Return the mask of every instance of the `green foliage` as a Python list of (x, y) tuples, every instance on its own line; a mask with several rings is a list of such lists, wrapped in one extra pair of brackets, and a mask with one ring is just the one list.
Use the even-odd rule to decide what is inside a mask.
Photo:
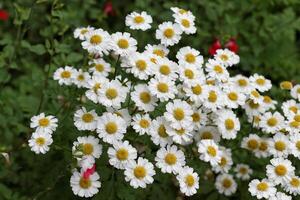
[[(76, 136), (81, 134), (72, 125), (73, 113), (76, 105), (83, 104), (73, 96), (78, 96), (84, 92), (73, 88), (61, 88), (51, 78), (52, 73), (57, 67), (72, 65), (83, 68), (87, 67), (86, 53), (81, 50), (80, 43), (73, 38), (73, 31), (76, 27), (90, 25), (108, 30), (111, 33), (115, 31), (129, 31), (138, 40), (140, 50), (148, 43), (157, 43), (154, 38), (155, 28), (144, 34), (130, 30), (124, 26), (125, 15), (132, 11), (146, 11), (154, 17), (154, 28), (163, 21), (171, 19), (170, 6), (176, 6), (191, 10), (196, 16), (197, 34), (193, 36), (184, 36), (180, 46), (190, 45), (199, 50), (204, 56), (208, 56), (208, 49), (215, 38), (220, 38), (223, 43), (230, 37), (236, 37), (240, 48), (241, 63), (234, 69), (234, 73), (242, 73), (248, 75), (255, 73), (259, 73), (272, 80), (275, 86), (284, 80), (291, 80), (295, 82), (300, 82), (300, 56), (299, 52), (300, 4), (299, 0), (272, 0), (268, 1), (252, 0), (245, 1), (237, 0), (193, 0), (189, 1), (117, 0), (112, 1), (118, 15), (113, 17), (104, 15), (103, 9), (104, 0), (7, 0), (2, 3), (3, 8), (8, 10), (11, 15), (9, 21), (5, 22), (0, 21), (0, 129), (0, 152), (8, 152), (10, 161), (1, 157), (0, 174), (0, 199), (11, 200), (42, 199), (76, 199), (72, 193), (69, 184), (69, 180), (71, 173), (71, 152), (67, 151), (63, 146), (70, 148)], [(101, 177), (102, 185), (101, 191), (92, 199), (120, 199), (124, 200), (141, 199), (170, 199), (181, 198), (174, 177), (159, 173), (155, 176), (155, 183), (144, 190), (134, 190), (125, 182), (123, 172), (112, 169), (108, 164), (105, 154), (96, 164)], [(54, 136), (55, 143), (51, 146), (51, 151), (45, 155), (34, 155), (27, 146), (27, 141), (32, 131), (29, 127), (30, 117), (41, 111), (57, 115), (60, 125)], [(189, 160), (188, 164), (195, 168), (201, 176), (199, 193), (189, 199), (229, 199), (218, 194), (214, 188), (212, 180), (204, 180), (203, 175), (208, 165), (198, 160)], [(248, 152), (238, 148), (233, 150), (234, 159), (235, 163), (241, 162), (248, 163), (254, 170), (259, 172), (265, 164), (265, 160), (258, 161)], [(230, 199), (251, 199), (247, 191), (247, 183), (238, 182), (240, 186), (236, 195)], [(135, 144), (148, 143), (144, 154), (149, 157), (156, 147), (142, 138)], [(238, 140), (223, 145), (229, 146), (238, 146), (242, 136), (247, 134), (250, 128), (243, 124), (245, 132), (241, 132)], [(282, 101), (284, 97), (276, 87), (270, 92)], [(193, 154), (194, 149), (186, 149), (186, 155)], [(260, 177), (264, 175), (259, 173), (254, 175)], [(175, 46), (172, 56), (178, 47)]]

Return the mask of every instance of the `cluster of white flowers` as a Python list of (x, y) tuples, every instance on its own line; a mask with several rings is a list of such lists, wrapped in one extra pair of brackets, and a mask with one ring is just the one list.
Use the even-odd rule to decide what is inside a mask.
[[(95, 162), (102, 154), (102, 143), (106, 143), (110, 146), (107, 152), (110, 165), (124, 171), (125, 180), (134, 188), (143, 188), (154, 182), (155, 167), (163, 173), (170, 173), (176, 175), (181, 192), (188, 196), (194, 195), (199, 187), (199, 175), (186, 162), (184, 145), (197, 145), (199, 159), (210, 164), (213, 171), (218, 175), (214, 184), (218, 191), (227, 196), (234, 194), (237, 189), (237, 182), (233, 179), (249, 180), (253, 170), (246, 164), (238, 163), (234, 166), (231, 149), (220, 145), (221, 140), (234, 140), (241, 128), (236, 109), (244, 110), (251, 124), (265, 134), (250, 134), (242, 140), (241, 147), (250, 150), (259, 158), (273, 156), (266, 170), (267, 179), (250, 181), (249, 190), (256, 198), (289, 199), (285, 194), (276, 191), (275, 185), (281, 185), (285, 191), (295, 195), (300, 193), (300, 180), (294, 173), (295, 169), (287, 158), (290, 153), (300, 159), (300, 104), (293, 99), (282, 104), (283, 114), (270, 111), (276, 108), (277, 102), (260, 93), (271, 90), (271, 81), (257, 74), (248, 77), (241, 75), (230, 76), (228, 69), (239, 63), (239, 56), (227, 49), (219, 49), (214, 56), (205, 62), (199, 51), (189, 46), (180, 48), (176, 55), (177, 62), (167, 58), (169, 51), (168, 47), (178, 43), (183, 35), (196, 33), (195, 16), (189, 11), (172, 7), (174, 22), (164, 22), (159, 25), (155, 35), (161, 43), (154, 45), (148, 44), (142, 52), (138, 51), (137, 42), (128, 32), (118, 32), (110, 34), (106, 30), (90, 27), (75, 29), (74, 37), (82, 41), (82, 48), (88, 51), (91, 57), (88, 70), (66, 66), (55, 71), (54, 78), (61, 85), (74, 86), (85, 89), (85, 96), (97, 106), (101, 106), (105, 111), (101, 113), (82, 107), (74, 113), (74, 124), (79, 131), (89, 131), (97, 134), (98, 138), (90, 135), (77, 138), (73, 145), (72, 151), (80, 170), (75, 169), (70, 181), (74, 194), (83, 197), (90, 197), (97, 193), (101, 185), (99, 175), (95, 170)], [(147, 160), (131, 140), (124, 140), (124, 136), (133, 131), (140, 135), (148, 135), (152, 142), (159, 147), (154, 160)], [(131, 29), (147, 30), (151, 28), (152, 18), (145, 12), (133, 12), (126, 17), (126, 25)], [(292, 87), (288, 81), (281, 86), (290, 89), (292, 98), (300, 100), (300, 85)], [(46, 122), (40, 119), (45, 115), (32, 118), (33, 127), (43, 128)], [(48, 118), (47, 125), (51, 133), (56, 125), (52, 118)], [(116, 60), (114, 64), (108, 63), (112, 59)], [(274, 134), (273, 138), (268, 138), (268, 134)], [(40, 139), (34, 141), (40, 146)], [(44, 134), (50, 134), (45, 128)]]

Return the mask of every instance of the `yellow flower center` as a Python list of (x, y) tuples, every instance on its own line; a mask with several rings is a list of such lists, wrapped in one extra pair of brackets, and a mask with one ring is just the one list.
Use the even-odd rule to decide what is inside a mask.
[(194, 73), (191, 69), (187, 69), (184, 71), (184, 75), (189, 79), (193, 79), (194, 77)]
[(184, 119), (185, 115), (184, 110), (181, 108), (177, 108), (173, 110), (173, 115), (175, 119), (179, 121)]
[(227, 159), (225, 157), (221, 157), (221, 161), (220, 161), (219, 165), (223, 167), (227, 164)]
[(39, 121), (39, 126), (43, 127), (47, 127), (50, 123), (50, 120), (47, 118), (41, 118)]
[(225, 122), (225, 126), (227, 130), (233, 130), (235, 126), (235, 125), (234, 121), (231, 119), (226, 119)]
[(271, 97), (267, 96), (264, 96), (263, 100), (265, 104), (266, 103), (272, 103), (272, 101)]
[(177, 160), (177, 157), (172, 153), (167, 153), (167, 155), (165, 157), (165, 161), (168, 165), (172, 165), (176, 164)]
[(94, 149), (93, 145), (89, 143), (86, 143), (82, 145), (82, 151), (84, 155), (91, 155), (93, 153)]
[(93, 35), (90, 39), (90, 43), (94, 45), (100, 44), (102, 41), (102, 37), (99, 35)]
[(143, 128), (148, 128), (150, 124), (148, 120), (144, 119), (141, 119), (139, 123), (139, 125)]
[(300, 122), (296, 121), (293, 121), (289, 123), (290, 126), (294, 128), (299, 128), (300, 126)]
[(202, 133), (201, 139), (213, 139), (213, 134), (210, 132), (206, 131)]
[(257, 149), (259, 144), (257, 140), (253, 139), (251, 139), (247, 141), (247, 147), (252, 150), (253, 150)]
[(213, 70), (217, 73), (220, 74), (222, 74), (224, 72), (223, 68), (219, 65), (215, 65)]
[(163, 50), (159, 49), (155, 49), (154, 51), (153, 49), (153, 54), (158, 55), (156, 56), (164, 57), (165, 56), (165, 52)]
[(251, 93), (254, 97), (259, 98), (260, 96), (260, 95), (256, 90), (252, 90), (254, 91), (251, 91)]
[(200, 114), (198, 113), (193, 113), (192, 116), (193, 122), (199, 122), (201, 118)]
[(79, 32), (83, 35), (89, 31), (87, 29), (83, 29)]
[(300, 141), (297, 141), (296, 144), (297, 149), (300, 150)]
[(140, 96), (140, 100), (145, 104), (149, 103), (151, 100), (151, 95), (147, 92), (141, 92), (139, 98)]
[(300, 86), (297, 90), (297, 94), (300, 94)]
[(193, 85), (192, 90), (193, 94), (198, 95), (200, 95), (202, 92), (202, 88), (199, 84), (194, 86)]
[(207, 148), (207, 152), (210, 156), (215, 157), (217, 155), (217, 151), (215, 147), (211, 146), (208, 146)]
[(84, 177), (80, 178), (79, 184), (81, 188), (86, 189), (90, 188), (92, 184), (91, 180), (88, 178), (82, 178)]
[(269, 188), (268, 184), (264, 182), (259, 182), (261, 183), (257, 184), (257, 190), (262, 191), (267, 191), (268, 187)]
[(145, 21), (143, 17), (141, 16), (137, 16), (134, 18), (134, 22), (138, 24), (140, 24), (144, 22)]
[(289, 81), (284, 81), (280, 83), (280, 88), (286, 90), (291, 90), (293, 86), (293, 84)]
[(159, 92), (163, 93), (167, 93), (169, 90), (169, 88), (167, 84), (165, 83), (158, 83), (157, 88)]
[(108, 88), (110, 89), (107, 89), (105, 94), (107, 98), (111, 100), (116, 98), (118, 95), (118, 94), (117, 90), (113, 88)]
[(69, 71), (64, 71), (61, 73), (61, 77), (66, 79), (71, 77), (71, 72)]
[(289, 110), (293, 112), (293, 113), (297, 113), (298, 112), (298, 108), (296, 106), (292, 106), (288, 108), (290, 109)]
[(271, 127), (272, 127), (276, 126), (278, 122), (276, 118), (274, 117), (272, 117), (267, 120), (267, 124)]
[(191, 175), (187, 175), (185, 178), (185, 182), (187, 186), (191, 187), (195, 184), (195, 180), (193, 176)]
[(84, 81), (85, 80), (84, 75), (81, 74), (77, 76), (77, 80), (80, 81)]
[(243, 79), (239, 79), (238, 82), (239, 86), (240, 86), (244, 87), (248, 85), (248, 84), (247, 80)]
[(296, 178), (292, 178), (290, 181), (290, 185), (294, 187), (299, 187), (300, 185), (300, 180)]
[(169, 39), (173, 37), (175, 33), (173, 29), (172, 28), (169, 28), (165, 29), (163, 34), (164, 34), (165, 37)]
[(241, 167), (239, 170), (240, 173), (243, 174), (247, 174), (248, 171), (246, 167)]
[(127, 49), (129, 46), (129, 42), (125, 39), (120, 39), (117, 44), (121, 49)]
[(161, 65), (159, 69), (159, 72), (164, 75), (169, 75), (171, 71), (169, 66), (167, 65)]
[(168, 135), (166, 131), (166, 129), (164, 125), (160, 125), (158, 129), (158, 133), (160, 137), (164, 138), (168, 137)]
[(185, 129), (181, 128), (181, 129), (176, 130), (178, 129), (175, 130), (177, 134), (181, 136), (182, 135), (185, 133)]
[(95, 83), (94, 87), (93, 85), (93, 90), (96, 94), (98, 90), (99, 89), (101, 88), (101, 84), (99, 83)]
[(86, 113), (82, 115), (82, 120), (87, 123), (89, 123), (93, 121), (94, 119), (93, 115), (89, 113)]
[(294, 118), (295, 121), (300, 122), (300, 115), (298, 114), (299, 115), (295, 115)]
[(264, 85), (266, 81), (264, 81), (266, 80), (262, 78), (258, 78), (257, 80), (256, 78), (256, 83), (259, 85)]
[(259, 104), (254, 102), (253, 100), (250, 100), (249, 103), (250, 108), (253, 109), (258, 109), (258, 108), (260, 105)]
[(282, 176), (286, 175), (287, 171), (286, 167), (283, 165), (277, 165), (275, 168), (275, 172), (278, 176)]
[(227, 94), (228, 98), (232, 101), (237, 101), (238, 100), (238, 96), (236, 92), (231, 92)]
[(183, 14), (187, 13), (187, 11), (183, 9), (179, 9), (179, 11), (177, 11), (181, 14)]
[(195, 55), (191, 54), (193, 53), (189, 53), (185, 55), (185, 58), (186, 62), (191, 63), (195, 63), (196, 59)]
[(268, 148), (268, 143), (264, 141), (262, 141), (261, 143), (260, 141), (259, 150), (262, 151), (266, 151)]
[(229, 179), (225, 178), (222, 183), (223, 187), (226, 188), (230, 188), (232, 185), (232, 181)]
[(226, 61), (230, 58), (225, 54), (222, 54), (220, 57), (222, 61)]
[(120, 148), (116, 153), (116, 158), (117, 156), (118, 160), (122, 160), (121, 161), (127, 160), (128, 156), (128, 150), (124, 148)]
[(286, 148), (286, 144), (282, 141), (276, 141), (275, 144), (275, 149), (278, 151), (284, 151)]
[(209, 85), (215, 85), (215, 80), (211, 79), (212, 80), (206, 80), (206, 83)]
[(96, 64), (95, 67), (95, 69), (99, 72), (103, 72), (104, 70), (104, 65), (100, 64)]
[(134, 168), (134, 176), (139, 179), (141, 179), (145, 177), (147, 172), (145, 168), (146, 167), (140, 166), (138, 166)]
[(44, 145), (46, 141), (45, 138), (41, 137), (38, 137), (38, 139), (37, 137), (35, 141), (38, 146), (43, 146)]
[(108, 122), (105, 127), (107, 133), (110, 134), (115, 134), (117, 132), (118, 128), (117, 124), (114, 122)]
[(215, 103), (217, 101), (218, 97), (215, 91), (210, 91), (209, 94), (208, 98), (209, 102)]
[(184, 28), (189, 28), (190, 27), (190, 23), (189, 20), (185, 19), (182, 19), (181, 22), (182, 26), (186, 27)]
[(144, 71), (147, 67), (147, 63), (143, 60), (139, 60), (136, 62), (136, 66), (140, 71)]

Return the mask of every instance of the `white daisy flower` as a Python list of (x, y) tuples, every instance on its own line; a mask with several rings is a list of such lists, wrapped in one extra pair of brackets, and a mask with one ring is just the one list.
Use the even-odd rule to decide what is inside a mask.
[(182, 31), (181, 27), (177, 23), (173, 24), (172, 22), (163, 22), (163, 23), (159, 25), (157, 30), (156, 31), (156, 39), (160, 40), (162, 45), (169, 46), (173, 46), (173, 45), (178, 43), (181, 38)]
[(205, 97), (203, 104), (204, 107), (213, 111), (217, 111), (215, 110), (220, 109), (223, 107), (224, 107), (224, 93), (218, 88), (220, 87), (212, 86), (209, 86), (205, 87), (204, 95)]
[(234, 167), (235, 174), (236, 172), (236, 177), (240, 179), (246, 181), (244, 180), (249, 180), (251, 175), (252, 175), (253, 171), (248, 165), (244, 164), (237, 164), (235, 168)]
[(180, 26), (180, 27), (184, 33), (188, 34), (192, 34), (196, 33), (196, 29), (197, 31), (195, 24), (195, 16), (191, 14), (186, 13), (186, 14), (177, 15), (173, 16), (175, 17), (175, 22), (179, 24)]
[(199, 188), (199, 177), (197, 173), (195, 172), (194, 172), (193, 168), (188, 167), (184, 167), (180, 169), (176, 178), (178, 180), (180, 188), (180, 191), (187, 196), (191, 196), (197, 193), (197, 191)]
[(78, 196), (87, 198), (90, 197), (94, 196), (97, 192), (98, 194), (99, 189), (101, 186), (101, 182), (99, 181), (100, 177), (98, 173), (96, 172), (87, 177), (84, 177), (84, 173), (83, 170), (80, 174), (76, 169), (73, 173), (72, 177), (71, 175), (70, 183), (73, 193)]
[(127, 56), (136, 51), (137, 49), (137, 41), (133, 38), (131, 37), (130, 33), (124, 32), (125, 33), (117, 32), (113, 34), (112, 33), (111, 38), (110, 45), (112, 49), (116, 55)]
[(222, 173), (228, 173), (231, 168), (233, 164), (232, 157), (231, 149), (227, 149), (223, 147), (220, 147), (221, 152), (222, 151), (221, 155), (221, 159), (219, 163), (218, 164), (218, 165), (213, 166), (212, 169), (214, 171), (217, 173), (221, 172)]
[(129, 127), (131, 122), (132, 117), (131, 116), (129, 113), (129, 110), (127, 108), (121, 109), (116, 109), (109, 107), (108, 109), (107, 107), (107, 112), (109, 112), (118, 116), (119, 117), (120, 117), (125, 121), (126, 125), (126, 127)]
[(258, 91), (263, 92), (270, 90), (272, 86), (271, 81), (267, 79), (263, 76), (261, 75), (255, 74), (251, 76), (250, 75), (249, 79), (251, 83)]
[(187, 102), (180, 100), (175, 99), (173, 102), (169, 102), (166, 106), (166, 111), (164, 114), (165, 119), (169, 122), (170, 122), (170, 126), (176, 129), (185, 128), (192, 126), (192, 116), (193, 112), (192, 108)]
[(46, 132), (34, 132), (28, 142), (31, 149), (31, 151), (35, 152), (37, 154), (44, 154), (49, 151), (50, 148), (48, 147), (52, 144), (53, 140), (51, 134), (50, 134)]
[(87, 111), (85, 107), (82, 107), (82, 108), (76, 111), (74, 115), (74, 124), (78, 130), (88, 130), (93, 131), (96, 129), (97, 125), (98, 116), (95, 110)]
[(217, 176), (215, 183), (215, 185), (219, 193), (226, 195), (224, 196), (229, 196), (235, 193), (237, 189), (237, 184), (233, 178), (233, 176), (229, 174), (221, 174)]
[(201, 140), (198, 144), (198, 151), (200, 154), (200, 159), (206, 162), (210, 162), (211, 165), (214, 166), (218, 164), (221, 160), (221, 156), (222, 152), (219, 149), (219, 148), (214, 141), (209, 139), (204, 139), (206, 140)]
[(156, 105), (157, 105), (157, 98), (151, 94), (150, 90), (148, 89), (147, 85), (143, 84), (139, 84), (134, 87), (134, 91), (131, 94), (131, 98), (135, 103), (135, 105), (140, 109), (138, 110), (143, 110), (146, 112), (150, 112), (154, 110)]
[(260, 126), (264, 132), (269, 133), (275, 133), (279, 131), (283, 126), (284, 122), (284, 117), (278, 112), (276, 112), (272, 114), (271, 112), (268, 112), (263, 115), (262, 116), (260, 122)]
[(237, 133), (240, 129), (240, 124), (239, 120), (233, 112), (234, 111), (228, 110), (221, 110), (217, 115), (216, 123), (223, 139), (235, 139), (237, 135)]
[(237, 75), (233, 77), (229, 78), (229, 82), (232, 86), (234, 88), (241, 93), (246, 94), (250, 94), (250, 93), (254, 88), (252, 84), (250, 82), (249, 78), (248, 78), (244, 76), (239, 74), (240, 75)]
[(220, 140), (220, 134), (217, 128), (212, 126), (205, 126), (194, 132), (194, 138), (196, 142), (200, 142), (202, 140), (212, 140), (216, 143), (218, 143)]
[(74, 76), (73, 83), (79, 88), (87, 88), (88, 86), (88, 81), (90, 78), (90, 76), (88, 72), (85, 72), (81, 69), (77, 70), (79, 71), (75, 70), (74, 72)]
[(291, 90), (291, 95), (293, 98), (298, 100), (299, 102), (300, 100), (300, 84), (298, 84), (294, 86)]
[(176, 55), (177, 60), (178, 58), (179, 65), (192, 65), (198, 68), (201, 68), (203, 63), (204, 62), (203, 57), (198, 50), (195, 49), (190, 47), (191, 46), (188, 46), (180, 48)]
[(269, 151), (271, 144), (269, 143), (271, 143), (269, 138), (260, 138), (259, 145), (258, 149), (255, 151), (254, 152), (256, 157), (261, 158), (265, 158), (269, 156), (270, 156), (270, 151)]
[(176, 7), (172, 7), (170, 8), (174, 14), (173, 15), (174, 19), (176, 15), (186, 15), (184, 14), (192, 15), (192, 12), (191, 11)]
[(108, 81), (109, 80), (104, 77), (100, 75), (96, 74), (92, 76), (91, 79), (88, 80), (87, 85), (88, 90), (85, 92), (85, 96), (90, 100), (95, 103), (98, 103), (98, 99), (100, 88), (101, 90), (104, 84), (105, 86)]
[(89, 26), (88, 27), (84, 27), (76, 28), (73, 33), (74, 38), (77, 38), (81, 40), (85, 40), (87, 33), (89, 33), (89, 32), (94, 30), (94, 28)]
[(157, 168), (160, 168), (163, 173), (172, 173), (177, 174), (181, 168), (185, 165), (185, 157), (183, 152), (176, 147), (178, 146), (172, 145), (168, 145), (168, 146), (160, 148), (157, 152), (155, 159)]
[(150, 25), (153, 21), (151, 16), (146, 13), (148, 12), (142, 11), (141, 13), (133, 12), (127, 15), (125, 21), (126, 27), (127, 25), (130, 29), (137, 30), (142, 30), (144, 31), (151, 28), (151, 25)]
[(178, 67), (177, 63), (172, 61), (165, 57), (161, 58), (158, 58), (154, 67), (153, 68), (153, 74), (158, 77), (166, 77), (171, 79), (172, 80), (176, 80), (178, 76), (177, 74), (178, 68)]
[(296, 102), (296, 101), (292, 99), (293, 100), (290, 100), (283, 102), (281, 108), (285, 116), (285, 117), (289, 118), (289, 116), (292, 116), (300, 111), (300, 104)]
[(177, 94), (177, 89), (175, 85), (175, 82), (168, 78), (164, 77), (159, 77), (161, 78), (152, 78), (149, 83), (149, 85), (148, 87), (152, 95), (156, 96), (160, 101), (167, 101), (170, 99), (174, 99), (176, 92)]
[(130, 182), (130, 184), (133, 188), (137, 188), (141, 187), (142, 188), (146, 188), (146, 185), (149, 184), (153, 183), (154, 180), (153, 177), (156, 174), (154, 168), (153, 164), (146, 159), (139, 157), (137, 161), (138, 162), (130, 162), (126, 168), (124, 172), (125, 176), (125, 180), (128, 182)]
[(239, 63), (240, 59), (238, 55), (237, 55), (233, 52), (227, 49), (218, 49), (216, 52), (216, 54), (214, 56), (215, 59), (220, 62), (226, 67), (232, 67), (230, 66), (235, 65)]
[(95, 136), (86, 136), (82, 137), (78, 137), (77, 140), (78, 141), (73, 142), (72, 152), (74, 156), (79, 157), (77, 158), (84, 157), (89, 157), (98, 158), (101, 156), (102, 152), (102, 146), (103, 145), (99, 144), (99, 139), (94, 137)]
[(59, 68), (55, 71), (53, 75), (53, 79), (58, 81), (59, 85), (71, 85), (75, 76), (75, 69), (71, 66), (66, 66), (63, 68)]
[(257, 179), (253, 179), (249, 184), (249, 189), (248, 189), (252, 196), (256, 197), (257, 199), (261, 199), (263, 198), (268, 199), (276, 194), (276, 190), (277, 191), (273, 183), (273, 182), (270, 181), (266, 179), (262, 179), (261, 181)]
[(281, 192), (277, 192), (275, 196), (270, 197), (269, 200), (292, 200), (292, 197), (287, 195), (286, 194)]
[(148, 114), (143, 115), (139, 114), (135, 114), (137, 115), (133, 116), (131, 124), (134, 130), (140, 135), (149, 134), (149, 132), (151, 125), (152, 122)]
[(190, 100), (196, 104), (199, 105), (203, 102), (206, 96), (206, 93), (205, 93), (207, 85), (203, 82), (200, 80), (191, 84), (184, 84), (182, 85), (182, 89), (184, 93), (182, 98), (189, 97)]
[(147, 80), (150, 74), (151, 76), (153, 69), (153, 63), (152, 63), (148, 54), (135, 52), (137, 53), (132, 53), (128, 59), (127, 58), (125, 62), (123, 62), (121, 66), (124, 68), (126, 68), (126, 70), (128, 73), (132, 73), (135, 77), (141, 80)]
[(249, 99), (254, 101), (254, 103), (257, 103), (262, 104), (263, 102), (263, 96), (255, 89), (254, 89), (250, 91)]
[(249, 150), (254, 152), (257, 151), (258, 151), (260, 143), (260, 137), (258, 135), (254, 134), (249, 134), (249, 136), (243, 138), (241, 143), (241, 147)]
[(286, 182), (283, 184), (282, 185), (283, 189), (290, 194), (295, 196), (300, 194), (300, 177), (296, 176), (291, 176), (290, 180)]
[(154, 120), (153, 120), (150, 128), (150, 132), (151, 140), (152, 140), (154, 144), (159, 145), (162, 147), (172, 144), (173, 142), (172, 138), (168, 135), (167, 130), (166, 132), (168, 124), (164, 117), (158, 117)]
[(246, 112), (247, 115), (250, 116), (259, 116), (266, 111), (266, 109), (262, 104), (258, 103), (256, 103), (252, 100), (248, 100), (248, 102), (247, 100), (244, 106), (242, 106)]
[(289, 140), (287, 136), (286, 136), (281, 133), (277, 133), (273, 138), (271, 141), (270, 150), (269, 150), (271, 154), (275, 157), (281, 157), (286, 158), (290, 152), (291, 145)]
[(123, 139), (124, 135), (126, 132), (126, 124), (124, 119), (120, 117), (115, 114), (109, 113), (105, 113), (100, 117), (99, 117), (97, 129), (98, 136), (105, 142), (112, 144), (115, 142)]
[(187, 143), (192, 142), (193, 136), (193, 126), (187, 126), (186, 128), (182, 128), (182, 127), (178, 129), (174, 128), (170, 127), (172, 126), (166, 126), (167, 130), (166, 130), (169, 136), (171, 136), (173, 141), (176, 143), (181, 144), (183, 145)]
[(202, 69), (197, 66), (191, 65), (183, 65), (179, 67), (179, 79), (184, 82), (183, 83), (188, 85), (192, 85), (196, 83), (203, 82), (204, 78), (205, 77)]
[(225, 93), (224, 97), (225, 105), (229, 108), (235, 109), (241, 106), (245, 105), (246, 100), (246, 96), (242, 93), (241, 93), (235, 88), (231, 86), (225, 89)]
[(263, 96), (262, 106), (265, 107), (266, 110), (271, 110), (269, 109), (275, 110), (276, 108), (276, 104), (277, 106), (278, 102), (274, 100), (270, 97), (266, 95)]
[(35, 128), (36, 130), (36, 132), (47, 133), (52, 134), (56, 129), (58, 125), (57, 126), (58, 121), (56, 117), (51, 115), (46, 116), (45, 113), (39, 113), (41, 114), (32, 117), (31, 119), (30, 128)]
[(194, 129), (200, 129), (205, 126), (208, 120), (208, 117), (206, 112), (204, 112), (200, 107), (199, 109), (195, 106), (191, 108), (193, 109), (192, 120), (194, 125)]
[(222, 81), (222, 82), (227, 81), (229, 77), (229, 73), (224, 65), (219, 61), (213, 59), (209, 59), (205, 66), (205, 70), (206, 70), (208, 74), (207, 76), (215, 80)]
[(87, 33), (86, 36), (85, 40), (81, 43), (83, 49), (86, 49), (89, 53), (94, 54), (98, 54), (102, 56), (104, 54), (108, 54), (109, 48), (108, 44), (110, 40), (110, 36), (107, 31), (102, 30), (104, 29), (99, 28), (99, 29), (92, 30)]
[(102, 76), (107, 77), (112, 68), (111, 67), (110, 63), (106, 62), (103, 58), (98, 58), (96, 59), (95, 59), (89, 62), (89, 64), (91, 67), (90, 66), (89, 71), (93, 73), (93, 75), (97, 74)]
[(103, 85), (103, 86), (99, 92), (98, 100), (99, 102), (100, 103), (106, 107), (113, 107), (117, 108), (121, 107), (121, 103), (125, 102), (128, 91), (129, 91), (128, 87), (122, 86), (122, 84), (117, 80), (113, 80)]
[(126, 168), (129, 163), (130, 162), (134, 161), (137, 157), (137, 150), (133, 147), (129, 143), (128, 141), (120, 142), (117, 141), (113, 143), (113, 147), (109, 147), (108, 150), (109, 161), (110, 165), (111, 165), (118, 169), (126, 169)]
[(284, 183), (285, 182), (290, 180), (292, 175), (294, 175), (294, 173), (295, 167), (293, 167), (291, 162), (287, 159), (279, 158), (274, 158), (270, 160), (270, 165), (269, 163), (266, 167), (266, 175), (267, 175), (269, 180), (276, 184)]
[(159, 44), (160, 45), (153, 45), (147, 44), (147, 46), (145, 48), (145, 52), (151, 54), (153, 54), (162, 58), (167, 56), (169, 52), (169, 49), (163, 45)]

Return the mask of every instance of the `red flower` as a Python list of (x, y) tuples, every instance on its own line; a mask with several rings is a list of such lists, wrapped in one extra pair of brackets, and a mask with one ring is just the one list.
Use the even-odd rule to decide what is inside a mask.
[(9, 13), (6, 11), (2, 9), (0, 9), (0, 20), (5, 21), (7, 21), (9, 17)]
[(214, 43), (211, 45), (209, 49), (209, 53), (210, 55), (214, 55), (215, 54), (217, 50), (222, 48), (222, 47), (220, 42), (217, 38)]
[(90, 175), (92, 175), (95, 171), (96, 167), (95, 163), (92, 167), (87, 169), (83, 174), (83, 178), (85, 179), (89, 179)]
[(108, 16), (115, 16), (116, 14), (116, 12), (111, 1), (106, 1), (106, 3), (104, 5), (103, 9), (104, 13)]
[(225, 45), (225, 47), (234, 52), (237, 53), (239, 49), (239, 47), (235, 39), (233, 38), (231, 38)]

